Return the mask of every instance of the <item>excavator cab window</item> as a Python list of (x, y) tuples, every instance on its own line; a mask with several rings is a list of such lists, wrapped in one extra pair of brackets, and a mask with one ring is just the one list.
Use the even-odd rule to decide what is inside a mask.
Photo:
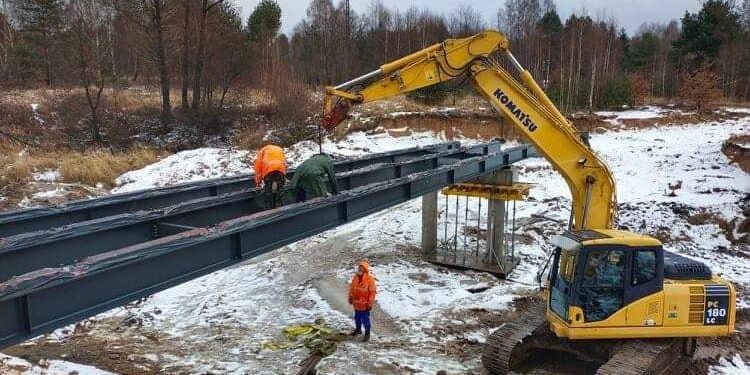
[(640, 250), (634, 251), (634, 266), (632, 269), (632, 274), (631, 285), (634, 286), (642, 285), (653, 281), (657, 276), (657, 272), (656, 268), (657, 258), (656, 251), (651, 249), (644, 250)]
[(587, 322), (599, 321), (605, 319), (622, 307), (624, 296), (624, 286), (626, 263), (625, 251), (621, 250), (592, 250), (588, 252), (579, 290), (579, 296), (580, 306), (584, 313), (584, 317)]
[(579, 251), (579, 246), (567, 248), (556, 247), (553, 267), (550, 273), (550, 308), (559, 316), (564, 319), (567, 319), (569, 306), (569, 301), (575, 276), (575, 272)]

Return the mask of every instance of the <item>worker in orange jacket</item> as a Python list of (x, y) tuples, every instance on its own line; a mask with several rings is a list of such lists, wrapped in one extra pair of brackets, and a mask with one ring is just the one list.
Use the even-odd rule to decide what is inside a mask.
[(357, 272), (352, 279), (349, 295), (349, 302), (353, 307), (355, 311), (355, 322), (356, 328), (351, 334), (353, 337), (362, 333), (362, 326), (365, 330), (363, 341), (367, 342), (370, 338), (371, 325), (370, 318), (370, 312), (374, 306), (376, 295), (376, 281), (374, 276), (370, 272), (369, 265), (367, 261), (363, 261), (358, 264)]
[(254, 177), (256, 186), (261, 186), (268, 200), (269, 208), (275, 208), (282, 204), (282, 197), (281, 190), (283, 189), (286, 179), (286, 163), (284, 151), (281, 147), (274, 145), (267, 145), (257, 152), (254, 164)]

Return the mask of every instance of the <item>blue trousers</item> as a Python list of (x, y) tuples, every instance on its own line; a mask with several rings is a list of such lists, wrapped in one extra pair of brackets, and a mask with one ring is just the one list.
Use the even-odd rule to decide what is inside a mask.
[(363, 325), (366, 332), (368, 332), (371, 330), (370, 311), (355, 311), (355, 317), (356, 330), (361, 331)]

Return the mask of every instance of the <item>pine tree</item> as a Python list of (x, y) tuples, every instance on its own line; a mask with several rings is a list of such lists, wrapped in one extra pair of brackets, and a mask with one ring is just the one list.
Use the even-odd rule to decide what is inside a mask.
[(682, 19), (682, 29), (680, 38), (673, 43), (678, 55), (687, 60), (693, 69), (699, 67), (706, 63), (712, 63), (718, 58), (721, 48), (732, 41), (741, 32), (740, 17), (735, 11), (729, 1), (717, 0), (708, 0), (703, 5), (702, 9), (697, 13), (693, 14), (686, 12)]
[(52, 64), (50, 60), (50, 53), (54, 40), (62, 28), (63, 8), (63, 0), (16, 0), (16, 13), (22, 32), (34, 49), (38, 50), (43, 62), (46, 84), (51, 87), (52, 81)]
[(277, 36), (281, 26), (281, 9), (278, 3), (273, 0), (261, 0), (256, 6), (248, 19), (247, 26), (247, 34), (251, 41), (256, 42), (266, 42)]
[(281, 25), (281, 8), (275, 0), (261, 0), (256, 6), (248, 19), (246, 29), (246, 33), (250, 41), (259, 52), (262, 72), (266, 75), (272, 70), (271, 45), (273, 41), (279, 33)]

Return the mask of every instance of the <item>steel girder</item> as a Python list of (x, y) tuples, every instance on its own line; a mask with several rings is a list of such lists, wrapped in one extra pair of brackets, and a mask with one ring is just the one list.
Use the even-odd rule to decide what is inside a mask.
[[(37, 207), (0, 213), (0, 238), (28, 232), (54, 228), (75, 223), (126, 213), (160, 208), (199, 198), (224, 195), (228, 193), (246, 190), (255, 187), (252, 175), (246, 174), (237, 176), (187, 183), (160, 188), (119, 194), (93, 199), (73, 202), (53, 207)], [(445, 151), (458, 150), (460, 146), (459, 142), (447, 142), (424, 147), (417, 147), (370, 155), (358, 159), (336, 162), (334, 166), (337, 173), (342, 173), (381, 163), (396, 163), (407, 158)]]
[(65, 267), (38, 269), (0, 284), (0, 349), (143, 297), (324, 231), (455, 183), (466, 181), (488, 172), (494, 171), (531, 156), (533, 149), (526, 145), (499, 152), (490, 153), (490, 147), (483, 147), (481, 152), (468, 152), (435, 159), (432, 168), (354, 188), (337, 195), (282, 207), (232, 219), (208, 227), (196, 228), (172, 223), (164, 230), (174, 230), (174, 234), (86, 257)]
[[(60, 227), (19, 234), (0, 239), (0, 283), (14, 276), (46, 267), (57, 267), (70, 264), (81, 258), (148, 241), (197, 227), (205, 227), (227, 220), (264, 210), (264, 199), (259, 188), (250, 189), (246, 188), (221, 195), (201, 197), (181, 202), (167, 207), (123, 213), (96, 219), (78, 222)], [(336, 174), (340, 190), (346, 190), (376, 182), (402, 177), (409, 174), (435, 168), (439, 160), (453, 157), (460, 158), (468, 155), (483, 154), (499, 150), (499, 143), (486, 143), (462, 149), (457, 147), (444, 151), (427, 153), (422, 156), (398, 154), (394, 156), (397, 163), (359, 164), (365, 168)], [(382, 158), (370, 158), (367, 160), (382, 160)]]

